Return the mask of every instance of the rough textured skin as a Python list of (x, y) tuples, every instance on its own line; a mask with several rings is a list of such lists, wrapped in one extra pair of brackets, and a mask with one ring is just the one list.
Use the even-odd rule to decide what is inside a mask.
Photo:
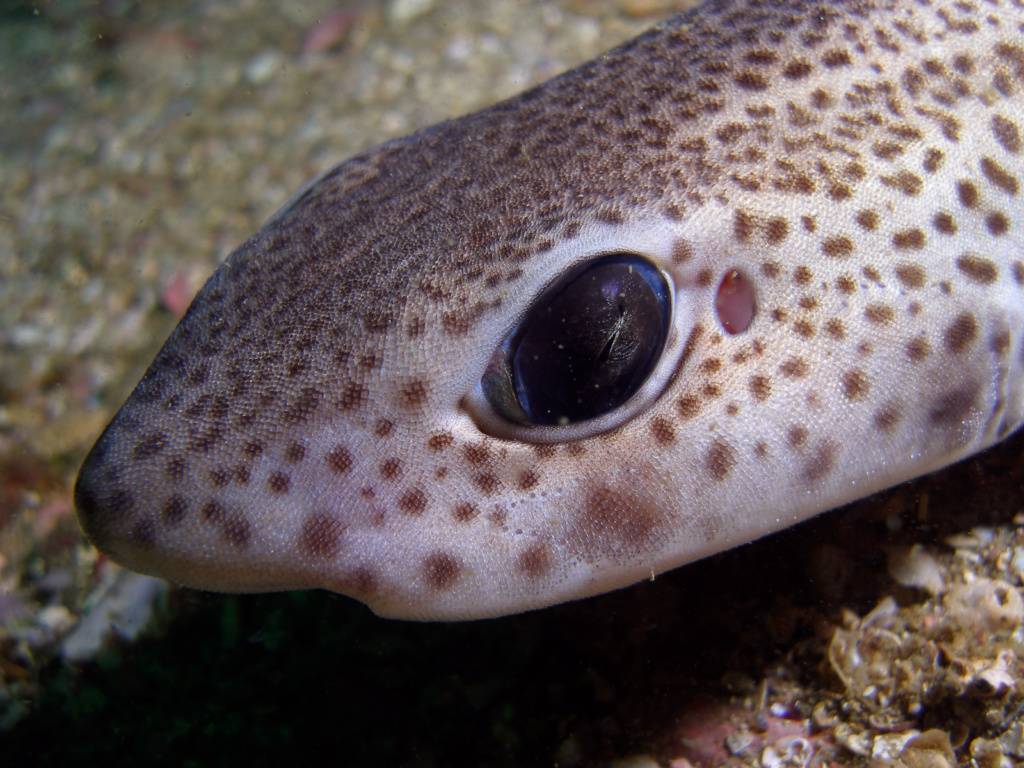
[[(75, 492), (82, 524), (93, 542), (123, 564), (189, 585), (229, 591), (322, 587), (350, 594), (389, 617), (458, 619), (515, 612), (609, 590), (748, 540), (978, 451), (1017, 429), (1024, 415), (1024, 7), (1022, 1), (711, 2), (511, 101), (387, 144), (339, 165), (287, 206), (215, 273), (85, 462)], [(619, 250), (644, 254), (671, 275), (676, 291), (674, 327), (662, 365), (629, 408), (599, 425), (534, 435), (504, 431), (470, 402), (493, 350), (543, 288), (582, 259)], [(715, 310), (716, 287), (734, 269), (753, 286), (757, 313), (744, 333), (725, 334)]]

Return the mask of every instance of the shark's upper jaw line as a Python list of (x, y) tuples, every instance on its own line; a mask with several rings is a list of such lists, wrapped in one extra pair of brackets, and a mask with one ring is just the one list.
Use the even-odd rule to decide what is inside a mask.
[[(90, 454), (75, 487), (80, 520), (93, 542), (125, 565), (193, 586), (229, 591), (323, 587), (353, 595), (384, 616), (459, 619), (518, 612), (609, 590), (757, 537), (975, 452), (1015, 431), (1024, 416), (1024, 11), (1020, 3), (835, 2), (712, 2), (516, 99), (383, 145), (337, 166), (290, 202), (218, 269)], [(589, 421), (524, 428), (488, 414), (480, 386), (490, 360), (547, 287), (603, 255), (632, 253), (666, 274), (672, 293), (671, 323), (660, 359), (632, 398)], [(726, 288), (747, 291), (731, 305), (721, 299)]]

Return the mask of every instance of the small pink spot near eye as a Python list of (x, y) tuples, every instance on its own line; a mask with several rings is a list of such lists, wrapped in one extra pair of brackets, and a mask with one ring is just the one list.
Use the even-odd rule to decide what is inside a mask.
[(731, 335), (743, 333), (748, 329), (755, 313), (756, 308), (754, 287), (752, 282), (739, 270), (733, 269), (727, 272), (719, 285), (715, 300), (715, 309), (720, 323), (726, 332)]

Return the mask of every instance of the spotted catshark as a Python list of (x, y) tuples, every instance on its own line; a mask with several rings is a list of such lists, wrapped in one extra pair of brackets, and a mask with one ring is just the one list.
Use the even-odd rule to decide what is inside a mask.
[(559, 77), (488, 109), (386, 143), (335, 166), (291, 200), (217, 269), (84, 462), (74, 493), (80, 520), (91, 541), (121, 564), (192, 587), (233, 592), (323, 587), (352, 596), (386, 617), (453, 620), (513, 613), (612, 590), (758, 537), (977, 452), (1017, 430), (1024, 415), (1024, 3), (1019, 0), (721, 0), (706, 3)]

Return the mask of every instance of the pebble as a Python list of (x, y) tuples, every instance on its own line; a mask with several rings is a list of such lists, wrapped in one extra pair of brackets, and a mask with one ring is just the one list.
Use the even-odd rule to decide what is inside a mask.
[(391, 22), (398, 24), (405, 24), (415, 19), (424, 15), (432, 10), (434, 6), (434, 0), (393, 0), (388, 11), (388, 17)]
[(283, 64), (283, 57), (277, 51), (265, 51), (252, 58), (245, 67), (245, 78), (254, 85), (261, 85), (270, 81)]

